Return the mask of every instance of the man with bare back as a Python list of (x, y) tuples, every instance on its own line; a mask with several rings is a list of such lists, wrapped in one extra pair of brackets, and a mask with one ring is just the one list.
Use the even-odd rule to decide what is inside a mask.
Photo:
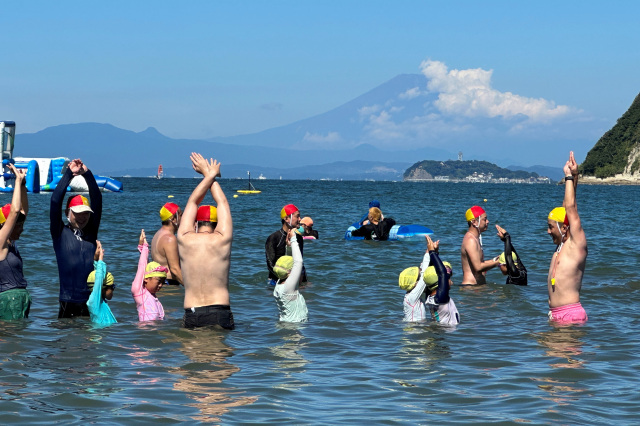
[(166, 280), (167, 284), (174, 285), (182, 284), (182, 275), (178, 250), (178, 243), (175, 234), (179, 227), (182, 214), (181, 210), (177, 204), (168, 202), (160, 210), (161, 227), (155, 234), (152, 240), (150, 249), (152, 260), (169, 269)]
[[(228, 287), (233, 226), (229, 204), (216, 178), (220, 176), (220, 163), (212, 159), (207, 160), (197, 153), (192, 153), (190, 157), (194, 171), (203, 175), (203, 179), (194, 190), (188, 201), (181, 219), (177, 235), (182, 276), (185, 289), (184, 310), (184, 328), (192, 328), (217, 325), (230, 330), (234, 328), (233, 316), (230, 307), (230, 300)], [(218, 207), (204, 206), (198, 207), (209, 189)]]
[(474, 206), (466, 211), (465, 216), (468, 223), (468, 230), (463, 239), (461, 250), (461, 259), (463, 274), (461, 285), (471, 285), (486, 284), (486, 280), (485, 275), (488, 270), (499, 265), (498, 257), (484, 262), (484, 255), (481, 234), (488, 229), (489, 222), (485, 210), (478, 206)]
[(565, 190), (563, 206), (555, 208), (549, 213), (547, 232), (557, 246), (555, 253), (552, 257), (548, 275), (549, 319), (560, 324), (583, 323), (587, 321), (588, 317), (580, 302), (580, 293), (587, 255), (587, 241), (576, 206), (576, 191), (578, 180), (578, 166), (571, 151), (569, 158), (564, 167), (565, 177)]

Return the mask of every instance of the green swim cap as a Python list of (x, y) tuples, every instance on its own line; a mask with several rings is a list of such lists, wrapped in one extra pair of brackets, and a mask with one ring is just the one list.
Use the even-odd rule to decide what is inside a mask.
[[(109, 272), (107, 272), (105, 278), (103, 282), (103, 285), (110, 286), (114, 286), (114, 279), (113, 275)], [(93, 289), (95, 282), (95, 270), (89, 274), (89, 275), (87, 279), (87, 285), (89, 289)]]
[[(424, 273), (423, 276), (426, 286), (429, 291), (432, 291), (437, 288), (438, 282), (438, 276), (436, 270), (434, 266), (429, 266)], [(443, 262), (443, 265), (451, 270), (452, 270), (452, 265), (448, 262)]]
[[(504, 252), (499, 256), (499, 263), (503, 265), (505, 265), (507, 264), (506, 260), (506, 256)], [(515, 264), (516, 263), (517, 265), (517, 258), (516, 254), (512, 252), (512, 258)]]
[(276, 276), (281, 280), (286, 279), (290, 273), (293, 267), (293, 256), (282, 256), (277, 260), (276, 264), (273, 269)]

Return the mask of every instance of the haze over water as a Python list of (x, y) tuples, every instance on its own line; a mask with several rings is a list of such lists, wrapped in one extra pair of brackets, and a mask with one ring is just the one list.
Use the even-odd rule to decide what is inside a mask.
[[(58, 321), (58, 277), (48, 226), (50, 194), (30, 195), (31, 210), (19, 245), (33, 302), (29, 320), (0, 323), (0, 406), (4, 423), (78, 423), (181, 422), (309, 424), (355, 424), (367, 421), (379, 424), (424, 424), (462, 422), (595, 423), (638, 422), (638, 309), (640, 305), (636, 219), (640, 187), (578, 186), (578, 207), (588, 239), (589, 252), (581, 299), (590, 319), (584, 326), (556, 328), (548, 323), (546, 276), (554, 246), (546, 231), (546, 214), (562, 202), (563, 186), (384, 182), (255, 181), (262, 194), (231, 197), (246, 181), (221, 180), (232, 209), (234, 225), (230, 290), (236, 330), (229, 332), (206, 330), (188, 331), (181, 328), (183, 290), (167, 286), (159, 293), (168, 319), (162, 322), (138, 323), (136, 309), (129, 289), (138, 261), (137, 240), (141, 227), (151, 236), (159, 226), (158, 209), (168, 200), (184, 205), (197, 179), (124, 179), (124, 194), (104, 193), (104, 209), (100, 235), (109, 271), (115, 275), (117, 288), (110, 305), (119, 323), (102, 329), (83, 319)], [(402, 321), (403, 293), (396, 282), (400, 270), (420, 264), (426, 244), (419, 242), (371, 242), (342, 240), (346, 227), (366, 212), (369, 200), (380, 199), (383, 213), (400, 223), (430, 226), (441, 243), (441, 257), (454, 266), (452, 294), (463, 320), (455, 329), (431, 323), (410, 324)], [(309, 309), (308, 324), (279, 324), (271, 287), (266, 286), (264, 243), (268, 235), (280, 227), (279, 212), (283, 205), (292, 202), (313, 219), (321, 240), (304, 242), (305, 264), (312, 284), (302, 290)], [(466, 226), (464, 211), (476, 203), (486, 208), (491, 227), (483, 236), (486, 257), (499, 255), (504, 250), (492, 227), (497, 222), (507, 229), (529, 272), (529, 287), (506, 286), (499, 270), (488, 272), (488, 286), (461, 289), (459, 248)]]

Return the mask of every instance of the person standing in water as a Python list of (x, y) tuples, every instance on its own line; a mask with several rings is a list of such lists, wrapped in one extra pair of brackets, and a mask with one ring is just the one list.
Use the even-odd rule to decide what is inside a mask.
[[(275, 286), (279, 278), (274, 271), (275, 264), (280, 257), (286, 255), (289, 230), (298, 228), (300, 223), (300, 213), (298, 208), (293, 204), (287, 204), (282, 208), (280, 213), (282, 226), (268, 237), (265, 244), (265, 253), (268, 272), (268, 284)], [(303, 255), (304, 240), (302, 236), (296, 233), (296, 237), (301, 254)], [(307, 282), (306, 270), (303, 265), (302, 276), (302, 282)]]
[(580, 302), (580, 291), (588, 253), (586, 236), (577, 210), (576, 199), (576, 192), (578, 180), (578, 166), (574, 157), (574, 153), (570, 152), (569, 159), (564, 166), (565, 180), (565, 190), (563, 206), (555, 208), (549, 213), (547, 232), (557, 246), (551, 260), (548, 277), (549, 313), (549, 319), (560, 324), (583, 323), (589, 320), (586, 313)]
[(182, 214), (181, 210), (177, 204), (168, 202), (160, 210), (161, 227), (155, 234), (152, 240), (150, 249), (152, 259), (162, 265), (167, 267), (169, 271), (166, 282), (170, 285), (177, 285), (182, 284), (182, 276), (179, 257), (177, 240), (175, 234), (179, 227)]
[(25, 169), (16, 169), (13, 164), (7, 165), (15, 176), (14, 187), (11, 204), (7, 204), (0, 209), (0, 320), (10, 320), (28, 318), (31, 304), (31, 298), (27, 288), (27, 282), (24, 276), (22, 258), (15, 244), (20, 237), (29, 210), (28, 206), (27, 191), (25, 183)]
[[(203, 179), (194, 190), (189, 198), (182, 217), (177, 236), (185, 291), (184, 306), (184, 328), (191, 328), (210, 326), (217, 326), (231, 330), (235, 327), (230, 305), (229, 284), (229, 275), (233, 228), (232, 218), (228, 201), (216, 178), (221, 176), (220, 163), (213, 159), (207, 160), (199, 153), (191, 153), (192, 168), (198, 173), (203, 175)], [(199, 206), (209, 189), (217, 206)]]
[(461, 259), (463, 274), (461, 285), (468, 285), (486, 284), (486, 271), (499, 265), (498, 257), (485, 262), (481, 234), (488, 229), (489, 222), (485, 210), (478, 206), (473, 206), (464, 213), (468, 224), (468, 230), (464, 236), (461, 248)]
[[(60, 304), (58, 318), (69, 318), (79, 316), (90, 316), (86, 303), (91, 292), (87, 285), (87, 277), (94, 268), (93, 263), (97, 245), (97, 240), (102, 211), (102, 195), (93, 175), (80, 159), (74, 159), (69, 164), (51, 196), (50, 213), (50, 229), (59, 272), (60, 290), (59, 298)], [(68, 199), (65, 213), (68, 219), (68, 225), (64, 225), (62, 218), (62, 203), (70, 181), (77, 176), (83, 176), (89, 189), (90, 202), (83, 195), (77, 195)]]

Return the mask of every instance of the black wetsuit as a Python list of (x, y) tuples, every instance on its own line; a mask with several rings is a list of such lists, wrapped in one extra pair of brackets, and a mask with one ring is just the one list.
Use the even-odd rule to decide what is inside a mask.
[[(266, 262), (267, 264), (269, 275), (269, 279), (277, 281), (278, 279), (277, 275), (273, 272), (273, 268), (280, 257), (286, 255), (286, 244), (287, 234), (281, 227), (279, 230), (271, 234), (267, 239), (265, 245)], [(296, 237), (300, 250), (301, 254), (303, 254), (303, 248), (304, 240), (302, 236), (296, 233)], [(302, 281), (307, 283), (306, 271), (303, 266)]]
[(377, 225), (371, 223), (364, 225), (357, 229), (351, 232), (351, 236), (363, 237), (367, 240), (378, 240), (383, 241), (388, 239), (390, 230), (396, 223), (394, 219), (390, 218), (386, 218), (380, 221), (379, 221)]
[(89, 188), (90, 204), (93, 211), (87, 224), (82, 231), (72, 229), (62, 221), (63, 200), (69, 184), (73, 176), (71, 170), (67, 169), (52, 194), (50, 212), (50, 230), (57, 262), (60, 282), (60, 292), (59, 296), (60, 304), (59, 318), (67, 318), (77, 316), (90, 316), (86, 304), (91, 292), (87, 286), (87, 278), (90, 272), (94, 270), (93, 263), (102, 210), (102, 195), (91, 171), (87, 170), (83, 175)]
[[(527, 275), (527, 271), (511, 242), (509, 233), (505, 233), (504, 243), (505, 245), (505, 259), (507, 267), (507, 275), (506, 284), (524, 285), (528, 285)], [(512, 257), (512, 253), (515, 253), (517, 261), (515, 263)]]

